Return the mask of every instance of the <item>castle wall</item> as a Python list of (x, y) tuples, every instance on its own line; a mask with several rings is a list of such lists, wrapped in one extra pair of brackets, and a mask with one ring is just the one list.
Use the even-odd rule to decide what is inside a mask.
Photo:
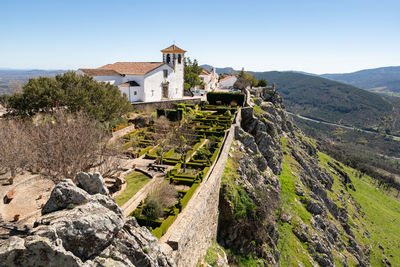
[(240, 119), (241, 111), (239, 110), (235, 117), (234, 122), (230, 128), (226, 133), (219, 155), (206, 177), (190, 200), (188, 204), (168, 230), (166, 234), (160, 239), (160, 245), (162, 250), (173, 258), (177, 265), (184, 267), (196, 266), (198, 260), (204, 256), (209, 247), (216, 238), (218, 223), (218, 210), (219, 196), (221, 177), (223, 173), (231, 144), (234, 139), (234, 131), (235, 127), (240, 127)]

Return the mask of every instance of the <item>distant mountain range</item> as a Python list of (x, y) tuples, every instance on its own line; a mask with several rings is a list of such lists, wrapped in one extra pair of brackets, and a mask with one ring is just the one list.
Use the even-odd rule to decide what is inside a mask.
[[(291, 72), (303, 74), (313, 76), (321, 77), (355, 86), (356, 87), (367, 90), (373, 92), (387, 95), (392, 96), (400, 96), (400, 66), (395, 66), (391, 67), (384, 67), (372, 69), (367, 69), (349, 73), (328, 74), (324, 74), (320, 75), (316, 74), (299, 71), (284, 71), (287, 72)], [(224, 68), (216, 68), (218, 73), (224, 73), (231, 74), (239, 71), (232, 69), (234, 68), (226, 67)], [(202, 65), (200, 66), (207, 69), (211, 69), (210, 65)]]
[(400, 95), (400, 66), (393, 67), (385, 67), (372, 69), (368, 69), (350, 73), (336, 74), (327, 74), (319, 75), (322, 77), (341, 82), (356, 86), (357, 87), (368, 90), (373, 92), (389, 94), (394, 93)]
[(27, 82), (31, 78), (35, 78), (41, 76), (54, 76), (57, 74), (66, 72), (66, 70), (23, 70), (3, 68), (0, 68), (0, 95), (4, 94), (8, 94), (14, 91), (12, 87), (19, 83), (23, 83)]

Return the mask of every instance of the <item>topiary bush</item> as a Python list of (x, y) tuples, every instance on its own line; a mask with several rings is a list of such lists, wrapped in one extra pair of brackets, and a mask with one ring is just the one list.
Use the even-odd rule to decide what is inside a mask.
[(234, 102), (238, 104), (236, 105), (243, 106), (245, 99), (245, 95), (242, 93), (219, 92), (208, 92), (207, 95), (207, 100), (211, 105), (215, 105), (219, 103), (226, 105), (230, 105)]

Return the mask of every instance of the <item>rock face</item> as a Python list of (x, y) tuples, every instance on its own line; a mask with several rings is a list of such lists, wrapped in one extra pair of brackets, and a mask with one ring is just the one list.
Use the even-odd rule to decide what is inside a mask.
[(109, 192), (105, 184), (103, 177), (98, 173), (89, 174), (84, 172), (81, 172), (76, 175), (76, 179), (81, 187), (90, 194), (95, 194), (99, 193), (105, 195), (109, 194)]
[[(239, 254), (252, 256), (272, 265), (279, 265), (282, 261), (278, 247), (280, 233), (276, 224), (287, 224), (297, 239), (306, 245), (308, 255), (314, 265), (329, 266), (335, 266), (333, 250), (346, 267), (349, 254), (359, 266), (367, 266), (369, 261), (369, 248), (355, 241), (354, 235), (350, 226), (346, 208), (340, 207), (328, 196), (328, 191), (332, 191), (333, 178), (327, 170), (319, 166), (319, 160), (316, 148), (288, 118), (278, 94), (273, 90), (266, 90), (262, 92), (263, 100), (256, 99), (257, 115), (253, 107), (243, 108), (241, 127), (236, 128), (235, 143), (231, 152), (232, 158), (237, 164), (237, 176), (233, 182), (242, 187), (255, 205), (255, 216), (239, 219), (234, 215), (237, 198), (232, 197), (232, 187), (228, 184), (221, 187), (220, 202), (220, 217), (218, 237), (218, 242), (225, 247)], [(297, 173), (291, 173), (296, 179), (292, 190), (296, 201), (305, 208), (311, 218), (311, 222), (305, 223), (295, 214), (286, 213), (280, 214), (282, 188), (279, 176), (282, 172), (282, 166), (284, 155), (288, 156)], [(339, 174), (345, 187), (354, 190), (353, 184), (340, 165), (329, 164), (335, 172)], [(343, 200), (341, 206), (345, 207), (346, 203)]]
[[(88, 174), (80, 173), (81, 178), (77, 179), (84, 190), (78, 187), (70, 180), (64, 180), (57, 184), (43, 210), (42, 215), (35, 223), (34, 227), (26, 238), (15, 236), (0, 243), (0, 266), (131, 266), (174, 266), (176, 265), (159, 250), (158, 241), (147, 228), (139, 226), (134, 218), (124, 219), (122, 212), (113, 199), (102, 188), (102, 177), (97, 174)], [(93, 186), (89, 183), (94, 180)]]

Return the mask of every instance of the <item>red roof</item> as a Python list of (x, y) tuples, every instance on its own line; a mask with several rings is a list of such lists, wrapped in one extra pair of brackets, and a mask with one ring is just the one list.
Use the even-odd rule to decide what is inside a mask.
[(92, 76), (114, 76), (119, 75), (121, 74), (115, 71), (116, 70), (108, 69), (78, 69), (80, 70), (86, 74)]
[(113, 70), (121, 74), (136, 75), (143, 75), (167, 63), (159, 62), (117, 62), (113, 64), (108, 64), (98, 68), (98, 69), (105, 70)]
[(230, 78), (232, 77), (236, 77), (234, 76), (231, 75), (227, 76), (221, 79), (220, 82)]
[(202, 69), (201, 74), (205, 75), (209, 75), (212, 73), (207, 70), (203, 68)]
[(185, 53), (186, 51), (180, 48), (174, 44), (162, 50), (161, 51), (161, 52), (166, 53), (170, 52), (175, 53)]

